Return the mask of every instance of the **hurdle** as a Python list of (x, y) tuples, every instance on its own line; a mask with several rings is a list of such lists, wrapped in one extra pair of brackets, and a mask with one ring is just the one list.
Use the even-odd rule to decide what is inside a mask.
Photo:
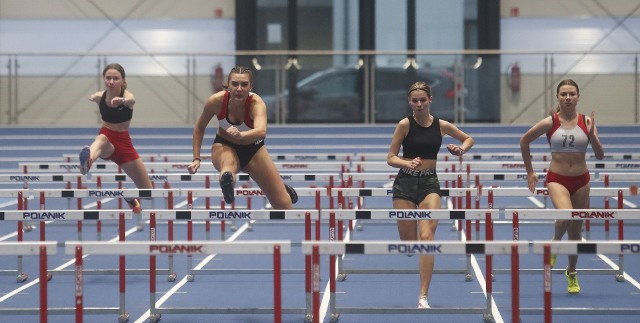
[[(0, 174), (0, 183), (15, 183), (22, 184), (22, 189), (28, 189), (32, 185), (37, 184), (62, 183), (66, 183), (66, 188), (70, 188), (72, 182), (77, 182), (80, 188), (85, 176), (79, 174), (75, 175), (67, 174), (28, 174), (30, 175), (22, 174)], [(33, 227), (27, 222), (23, 224), (20, 221), (19, 224), (25, 232), (29, 232), (33, 230)], [(28, 204), (28, 199), (26, 198), (22, 201), (24, 210), (26, 209)], [(70, 204), (67, 208), (71, 208)]]
[[(297, 170), (303, 171), (307, 170), (322, 170), (326, 171), (345, 170), (349, 168), (349, 163), (337, 161), (297, 162), (282, 162), (276, 161), (274, 164), (278, 170), (284, 170), (288, 171)], [(54, 162), (46, 163), (37, 163), (21, 162), (18, 167), (25, 173), (33, 173), (59, 171), (74, 172), (79, 173), (81, 166), (77, 163)], [(164, 172), (186, 172), (189, 163), (183, 162), (148, 162), (144, 164), (149, 173)], [(121, 168), (117, 165), (111, 162), (93, 162), (91, 173), (112, 172), (122, 173)], [(203, 163), (201, 167), (201, 171), (214, 171), (215, 169), (211, 163)]]
[[(486, 188), (487, 198), (488, 204), (491, 208), (495, 208), (494, 197), (524, 197), (541, 196), (546, 199), (549, 195), (547, 187), (538, 188), (531, 192), (528, 188), (520, 187), (513, 187), (503, 188), (500, 187), (496, 188)], [(599, 187), (590, 188), (590, 197), (604, 197), (604, 209), (610, 209), (609, 198), (613, 197), (618, 199), (618, 209), (622, 209), (625, 196), (637, 195), (633, 187), (623, 188)], [(609, 220), (604, 220), (605, 240), (609, 240), (610, 229), (609, 226)], [(586, 238), (590, 239), (591, 232), (589, 219), (585, 219), (585, 226)], [(514, 239), (517, 239), (517, 232), (514, 228)], [(617, 223), (620, 225), (622, 230), (623, 222)]]
[[(2, 189), (0, 192), (0, 197), (5, 198), (17, 198), (17, 209), (22, 210), (24, 209), (28, 199), (30, 195), (30, 191), (27, 189)], [(17, 266), (16, 270), (0, 270), (0, 274), (7, 275), (15, 275), (16, 279), (18, 283), (26, 281), (28, 278), (28, 274), (24, 272), (23, 267), (23, 259), (22, 255), (17, 255)], [(23, 221), (17, 221), (17, 241), (21, 243), (24, 239), (24, 231), (25, 233)]]
[[(316, 224), (316, 240), (319, 240), (320, 223), (318, 210), (247, 210), (243, 211), (231, 210), (152, 210), (150, 211), (143, 211), (143, 218), (149, 218), (150, 222), (150, 232), (155, 233), (156, 220), (184, 220), (188, 221), (197, 220), (210, 220), (239, 219), (252, 221), (263, 220), (286, 220), (290, 221), (303, 220), (305, 227), (305, 240), (312, 240), (312, 222), (315, 218)], [(188, 282), (194, 282), (196, 273), (206, 274), (227, 273), (231, 272), (235, 274), (242, 273), (264, 273), (270, 271), (257, 269), (243, 270), (203, 269), (194, 269), (191, 256), (187, 254), (187, 265), (188, 271), (186, 278)], [(284, 271), (285, 273), (294, 274), (305, 273), (305, 287), (307, 299), (307, 309), (310, 309), (311, 299), (311, 283), (309, 274), (312, 266), (311, 257), (307, 256), (305, 259), (305, 266), (304, 270), (290, 269)], [(191, 241), (192, 236), (190, 234), (187, 241)]]
[[(44, 189), (32, 191), (40, 197), (42, 206), (46, 197), (70, 198), (90, 197), (135, 198), (147, 199), (152, 198), (168, 198), (167, 207), (173, 211), (173, 197), (183, 197), (187, 199), (189, 209), (193, 209), (193, 201), (194, 197), (222, 197), (222, 193), (221, 189), (86, 189), (64, 190), (55, 190)], [(300, 188), (297, 193), (301, 197), (307, 196), (315, 198), (315, 206), (318, 211), (321, 207), (320, 200), (322, 196), (327, 196), (327, 189), (323, 188)], [(264, 193), (259, 189), (246, 189), (240, 188), (235, 190), (236, 196), (264, 196)], [(174, 281), (177, 276), (174, 271), (173, 255), (169, 255), (168, 278), (169, 281)], [(173, 240), (173, 221), (177, 219), (171, 219), (167, 220), (168, 226), (168, 241)], [(188, 241), (192, 240), (193, 232), (193, 224), (192, 220), (187, 220), (187, 231)], [(155, 223), (150, 232), (150, 239), (155, 241), (157, 229)], [(187, 255), (188, 268), (192, 268), (191, 257)], [(206, 225), (207, 240), (209, 240), (210, 226)], [(320, 233), (319, 224), (316, 229), (316, 238), (319, 239)], [(207, 224), (210, 224), (211, 217), (203, 218)], [(224, 240), (224, 226), (221, 224), (222, 239)], [(144, 273), (144, 270), (134, 270), (135, 272)], [(78, 234), (78, 240), (82, 240), (80, 234)], [(204, 211), (210, 210), (214, 210), (209, 208)], [(104, 273), (112, 272), (109, 270)]]
[[(309, 153), (275, 154), (271, 153), (272, 160), (277, 161), (349, 161), (356, 157), (356, 153), (332, 153), (328, 154), (322, 153)], [(157, 153), (153, 154), (139, 154), (141, 159), (146, 162), (182, 162), (191, 163), (193, 158), (191, 153)], [(62, 154), (63, 158), (65, 162), (79, 162), (78, 154)], [(212, 157), (204, 155), (200, 157), (204, 161), (210, 161)]]
[[(530, 209), (505, 209), (505, 219), (512, 220), (513, 225), (514, 239), (519, 237), (519, 223), (520, 219), (529, 220), (593, 220), (601, 221), (606, 220), (618, 220), (620, 224), (618, 232), (618, 241), (624, 241), (623, 226), (623, 220), (639, 220), (638, 211), (631, 209), (556, 209), (552, 210)], [(619, 253), (618, 270), (580, 269), (581, 272), (596, 274), (608, 274), (615, 271), (616, 282), (624, 282), (624, 258), (622, 253)], [(554, 269), (555, 272), (561, 272), (563, 269)], [(530, 271), (532, 270), (520, 269), (523, 271)]]
[[(346, 204), (345, 197), (358, 197), (358, 201), (357, 210), (363, 209), (364, 197), (390, 197), (392, 193), (391, 188), (334, 188), (331, 193), (337, 195), (338, 203), (338, 207), (343, 209)], [(461, 198), (464, 197), (466, 200), (466, 208), (471, 210), (471, 198), (477, 194), (477, 189), (474, 188), (470, 189), (461, 188), (459, 189), (441, 189), (441, 197)], [(343, 241), (343, 229), (342, 220), (338, 220), (337, 229), (337, 240)], [(471, 241), (471, 221), (466, 219), (466, 239)], [(453, 225), (453, 229), (458, 231), (459, 234), (462, 234), (462, 220), (458, 220), (457, 228), (454, 220)], [(339, 268), (342, 268), (342, 259), (338, 257)], [(363, 229), (360, 221), (357, 226), (359, 231)], [(467, 273), (470, 267), (470, 258), (468, 256)], [(354, 220), (349, 220), (349, 230), (353, 229), (351, 223)], [(348, 202), (348, 209), (354, 209), (352, 204)], [(342, 273), (340, 273), (339, 280), (343, 279)], [(462, 204), (460, 203), (457, 208), (462, 209)], [(467, 276), (467, 280), (471, 280), (471, 276)], [(457, 204), (454, 202), (454, 206)]]
[(49, 308), (48, 303), (47, 255), (56, 255), (57, 251), (57, 241), (47, 241), (45, 242), (0, 242), (0, 253), (3, 255), (17, 255), (21, 257), (26, 255), (39, 256), (39, 294), (40, 308), (0, 308), (0, 314), (4, 315), (21, 314), (39, 314), (39, 319), (41, 323), (46, 323), (48, 319), (48, 311), (53, 314), (57, 313), (60, 309)]
[[(522, 157), (521, 153), (509, 153), (504, 152), (500, 153), (471, 153), (461, 156), (465, 159), (478, 160), (493, 160), (497, 161), (514, 160), (522, 161)], [(640, 159), (640, 154), (614, 153), (606, 153), (602, 159), (608, 161), (613, 160), (636, 160)], [(551, 153), (530, 153), (532, 161), (551, 161)], [(585, 156), (587, 160), (598, 160), (594, 153), (589, 153)]]
[[(511, 263), (514, 268), (512, 276), (512, 306), (514, 322), (519, 322), (519, 274), (517, 269), (519, 265), (519, 254), (528, 254), (528, 242), (510, 242), (486, 241), (464, 242), (442, 241), (435, 240), (430, 242), (420, 241), (378, 241), (336, 242), (328, 241), (314, 242), (302, 241), (302, 251), (306, 254), (311, 254), (313, 258), (319, 260), (319, 254), (330, 255), (329, 274), (329, 286), (330, 290), (329, 301), (330, 322), (336, 322), (341, 314), (421, 314), (425, 313), (442, 314), (482, 314), (485, 322), (494, 322), (495, 320), (492, 314), (492, 284), (491, 279), (486, 279), (486, 307), (470, 308), (443, 307), (426, 309), (410, 308), (388, 307), (359, 308), (353, 307), (336, 307), (336, 270), (332, 258), (336, 256), (343, 256), (347, 254), (388, 255), (403, 255), (411, 254), (426, 255), (459, 254), (511, 255)], [(313, 298), (313, 321), (318, 323), (320, 302), (319, 291), (320, 268), (316, 265), (313, 270), (314, 285)], [(487, 262), (486, 272), (491, 272), (491, 262)]]
[(600, 172), (598, 175), (598, 179), (605, 181), (605, 180), (618, 181), (626, 181), (624, 182), (633, 181), (640, 181), (640, 172)]
[[(122, 208), (121, 198), (128, 198), (150, 199), (157, 198), (167, 198), (173, 191), (165, 189), (102, 189), (104, 188), (94, 189), (83, 188), (81, 189), (35, 189), (31, 190), (34, 196), (40, 198), (40, 208), (44, 210), (47, 198), (64, 198), (69, 199), (76, 198), (80, 200), (83, 198), (97, 198), (97, 208), (102, 210), (101, 199), (104, 198), (119, 199), (118, 207)], [(82, 221), (78, 222), (78, 240), (82, 240)], [(98, 240), (101, 240), (101, 232), (100, 225), (97, 226), (98, 236)], [(78, 204), (78, 209), (82, 209), (82, 205)]]
[(544, 323), (551, 323), (553, 314), (559, 315), (592, 314), (607, 314), (640, 315), (640, 307), (632, 308), (613, 308), (609, 307), (603, 308), (557, 308), (552, 307), (551, 280), (551, 271), (550, 262), (551, 254), (564, 254), (568, 255), (591, 254), (608, 254), (629, 255), (636, 255), (640, 254), (640, 240), (629, 240), (625, 241), (592, 241), (588, 242), (566, 241), (532, 241), (533, 254), (543, 254), (543, 263), (544, 273), (543, 277), (544, 289), (543, 298), (544, 304), (544, 308), (520, 308), (521, 314), (537, 314), (544, 313)]
[[(109, 220), (118, 220), (119, 226), (119, 240), (124, 241), (124, 220), (133, 218), (131, 212), (126, 212), (122, 210), (8, 210), (6, 211), (0, 211), (0, 221), (20, 221), (27, 220), (40, 222), (41, 230), (41, 234), (40, 239), (43, 244), (45, 242), (44, 229), (44, 223), (47, 221), (86, 221)], [(18, 265), (18, 282), (25, 282), (28, 278), (28, 273), (22, 273), (22, 262), (20, 261)], [(61, 270), (55, 271), (48, 271), (47, 279), (51, 279), (54, 272), (63, 274), (67, 272)]]
[[(221, 210), (213, 210), (208, 208), (202, 211), (205, 216), (200, 219), (208, 223), (213, 219), (221, 222), (221, 236), (224, 241), (224, 221), (231, 220), (233, 225), (235, 225), (234, 219), (242, 220), (242, 217), (238, 218), (234, 215), (238, 214), (234, 207), (228, 211), (224, 207), (224, 203)], [(181, 195), (187, 197), (188, 207), (191, 211), (193, 208), (193, 197), (222, 197), (222, 191), (219, 189), (189, 189), (187, 190), (181, 190)], [(321, 196), (327, 196), (327, 189), (321, 188), (297, 188), (298, 197), (313, 197), (315, 200), (315, 206), (316, 210), (321, 210)], [(311, 240), (311, 219), (306, 217), (301, 217), (299, 212), (289, 210), (284, 213), (296, 214), (288, 220), (297, 219), (299, 220), (304, 219), (305, 223), (305, 239)], [(236, 196), (265, 196), (261, 189), (249, 189), (241, 188), (233, 190)], [(187, 266), (189, 269), (188, 280), (193, 282), (194, 276), (192, 271), (192, 258), (188, 254), (187, 259)], [(199, 219), (187, 219), (187, 232), (188, 240), (192, 240), (193, 230), (192, 226), (193, 220)], [(316, 216), (316, 240), (320, 239), (320, 226), (318, 216)], [(252, 211), (250, 200), (248, 200), (247, 212), (271, 212), (267, 210), (257, 211)], [(254, 219), (249, 218), (248, 226), (248, 230), (253, 230)], [(175, 220), (172, 216), (168, 221), (170, 223), (177, 219), (177, 215)], [(212, 217), (213, 212), (219, 212), (218, 216)], [(276, 219), (271, 217), (263, 216), (263, 219)], [(227, 214), (222, 216), (219, 214)]]
[[(339, 241), (340, 237), (336, 237), (336, 220), (415, 220), (419, 219), (426, 220), (478, 220), (491, 221), (492, 218), (496, 218), (499, 214), (499, 210), (483, 209), (457, 210), (449, 210), (439, 209), (435, 210), (415, 209), (370, 209), (356, 210), (330, 209), (328, 210), (321, 210), (320, 215), (321, 219), (329, 221), (329, 241)], [(339, 256), (336, 265), (338, 272), (337, 280), (344, 280), (348, 274), (418, 274), (419, 270), (385, 269), (349, 269), (343, 268), (341, 258)], [(433, 274), (464, 274), (467, 282), (473, 281), (470, 270), (470, 255), (467, 255), (467, 265), (465, 269), (434, 269)], [(487, 225), (487, 232), (488, 239), (493, 239), (490, 230), (490, 225)]]
[[(221, 202), (221, 208), (225, 210), (225, 205), (221, 198), (223, 197), (222, 190), (220, 189), (183, 189), (180, 196), (187, 197), (189, 210), (193, 208), (193, 197), (203, 197), (207, 198), (214, 197), (220, 198)], [(296, 188), (296, 191), (299, 197), (313, 197), (315, 202), (315, 208), (319, 210), (322, 206), (321, 202), (321, 198), (330, 196), (328, 192), (331, 188), (315, 188)], [(262, 190), (258, 188), (248, 188), (243, 187), (234, 189), (234, 195), (237, 197), (247, 197), (247, 210), (252, 210), (251, 197), (262, 197), (266, 200), (266, 196)], [(221, 224), (222, 239), (224, 240), (224, 226)], [(249, 231), (253, 230), (252, 222), (249, 222)], [(235, 208), (235, 200), (231, 205), (233, 210)], [(232, 221), (232, 226), (235, 226), (233, 218)], [(235, 228), (231, 228), (234, 232)], [(221, 221), (224, 223), (225, 219)], [(206, 209), (210, 209), (208, 206)]]
[[(310, 161), (330, 161), (334, 160), (339, 161), (386, 161), (388, 153), (332, 153), (328, 154), (320, 153), (295, 153), (285, 154), (271, 153), (273, 161), (293, 160)], [(169, 162), (191, 162), (193, 157), (192, 153), (158, 153), (148, 154), (139, 154), (141, 159), (146, 162), (154, 162), (158, 161)], [(463, 159), (491, 161), (522, 160), (521, 153), (504, 153), (471, 153), (463, 155)], [(636, 160), (640, 159), (640, 154), (614, 153), (606, 153), (603, 160)], [(535, 152), (530, 154), (533, 161), (551, 161), (551, 153), (537, 153)], [(79, 162), (78, 154), (62, 154), (64, 162)], [(596, 160), (596, 155), (592, 153), (585, 156), (589, 160)], [(445, 156), (438, 159), (440, 160), (449, 161), (449, 156)], [(201, 156), (202, 160), (211, 160), (210, 156)], [(441, 152), (445, 153), (444, 148)]]
[[(211, 179), (217, 180), (220, 174), (215, 173), (180, 174), (172, 173), (156, 173), (148, 175), (152, 182), (159, 181), (164, 181), (167, 187), (169, 182), (194, 183), (204, 183), (204, 188), (211, 189)], [(329, 190), (337, 184), (334, 184), (342, 178), (341, 174), (337, 173), (282, 173), (280, 175), (283, 181), (309, 182), (313, 182), (315, 187), (316, 182), (326, 182)], [(251, 209), (251, 195), (243, 193), (255, 190), (244, 186), (252, 180), (248, 174), (240, 173), (236, 175), (236, 183), (243, 183), (242, 187), (236, 190), (245, 189), (235, 196), (243, 196), (247, 197), (247, 209)], [(121, 182), (127, 180), (127, 176), (123, 174), (95, 174), (95, 179), (104, 183), (111, 182)], [(210, 196), (201, 196), (205, 198), (205, 209), (211, 209), (211, 197), (222, 197), (222, 194)], [(225, 221), (220, 221), (221, 226), (222, 240), (224, 240), (224, 236), (226, 224)], [(206, 227), (207, 240), (209, 240), (210, 228), (209, 222), (207, 220)], [(226, 208), (226, 203), (221, 199), (218, 200), (222, 208)], [(234, 232), (237, 228), (232, 220), (230, 229)], [(333, 198), (329, 195), (329, 203), (333, 206)], [(235, 200), (231, 205), (232, 210), (236, 208)], [(264, 196), (264, 194), (253, 194), (256, 196)], [(298, 192), (300, 197), (302, 193)]]
[[(76, 284), (75, 307), (76, 322), (83, 322), (83, 315), (92, 313), (93, 309), (83, 308), (83, 302), (82, 255), (86, 253), (96, 255), (119, 255), (123, 257), (127, 255), (146, 255), (150, 257), (150, 296), (149, 300), (150, 310), (150, 322), (158, 322), (163, 314), (274, 314), (274, 322), (281, 322), (283, 313), (288, 314), (307, 313), (306, 309), (282, 309), (281, 272), (281, 254), (291, 254), (291, 242), (286, 240), (269, 240), (257, 241), (216, 242), (206, 241), (173, 241), (127, 242), (113, 243), (82, 241), (66, 241), (65, 246), (65, 254), (75, 255), (76, 261)], [(274, 301), (273, 308), (163, 308), (155, 306), (156, 302), (155, 257), (162, 254), (273, 254)], [(125, 281), (121, 275), (120, 286), (121, 303), (119, 311), (119, 322), (125, 322), (128, 318), (128, 313), (124, 312), (124, 305)]]
[[(363, 173), (359, 172), (357, 173), (347, 173), (343, 174), (344, 180), (348, 188), (354, 187), (353, 182), (358, 180), (360, 188), (365, 188), (365, 181), (380, 181), (392, 183), (398, 173)], [(439, 174), (437, 179), (445, 181), (445, 187), (449, 188), (449, 181), (451, 181), (451, 186), (454, 188), (460, 188), (464, 187), (462, 178), (463, 174), (454, 172), (449, 173), (447, 169)], [(458, 208), (462, 208), (462, 196), (452, 197), (452, 204)], [(348, 208), (354, 208), (350, 197), (347, 199), (348, 203)], [(358, 203), (358, 208), (360, 208), (363, 201), (362, 196), (357, 199)], [(356, 226), (358, 230), (362, 230), (362, 225), (361, 223)], [(459, 230), (461, 227), (456, 228), (454, 223), (451, 230)], [(478, 222), (476, 225), (476, 231), (480, 231)], [(479, 203), (476, 196), (476, 203), (478, 209), (479, 207)], [(349, 228), (353, 230), (351, 221), (349, 224)], [(471, 207), (470, 203), (467, 203), (467, 208)], [(469, 177), (466, 182), (469, 183)], [(466, 176), (470, 176), (468, 172)], [(389, 185), (385, 183), (385, 187)], [(469, 188), (469, 184), (465, 185)]]

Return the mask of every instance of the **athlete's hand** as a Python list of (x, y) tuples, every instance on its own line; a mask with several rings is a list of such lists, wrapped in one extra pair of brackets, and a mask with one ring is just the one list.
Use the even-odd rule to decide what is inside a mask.
[(240, 138), (241, 136), (241, 132), (234, 126), (230, 126), (230, 127), (226, 129), (226, 132), (232, 137), (236, 138)]
[(449, 144), (447, 147), (448, 151), (453, 155), (458, 156), (462, 156), (465, 152), (461, 147), (453, 144)]
[(197, 160), (192, 161), (192, 162), (187, 168), (187, 169), (190, 174), (195, 174), (199, 168), (200, 166), (201, 161), (196, 159)]
[(91, 94), (93, 95), (90, 95), (88, 99), (93, 102), (99, 102), (99, 101), (101, 98), (101, 96), (96, 94)]
[(591, 121), (587, 126), (587, 128), (590, 138), (592, 138), (596, 135), (595, 132), (595, 112), (592, 111), (591, 115), (590, 117)]
[(527, 174), (528, 187), (531, 192), (533, 193), (535, 190), (536, 183), (538, 182), (538, 177), (536, 173), (534, 172)]
[(409, 162), (409, 166), (407, 167), (413, 170), (414, 170), (421, 166), (422, 165), (422, 161), (420, 157), (417, 157), (410, 161)]

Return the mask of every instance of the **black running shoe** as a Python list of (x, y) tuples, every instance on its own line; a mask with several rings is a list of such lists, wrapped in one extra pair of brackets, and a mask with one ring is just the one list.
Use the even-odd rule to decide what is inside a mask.
[(220, 186), (222, 190), (224, 201), (229, 204), (233, 203), (234, 199), (233, 174), (229, 172), (224, 172), (226, 173), (223, 173), (220, 179)]
[(285, 188), (291, 199), (293, 205), (294, 204), (298, 201), (298, 197), (297, 193), (294, 188), (287, 184), (284, 184)]
[(141, 206), (140, 201), (136, 198), (124, 198), (124, 199), (127, 203), (134, 213), (140, 213), (141, 211)]

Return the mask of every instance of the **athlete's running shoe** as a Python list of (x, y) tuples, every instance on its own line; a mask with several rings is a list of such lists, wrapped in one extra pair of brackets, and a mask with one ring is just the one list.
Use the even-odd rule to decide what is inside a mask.
[(89, 171), (92, 165), (92, 161), (90, 157), (90, 147), (88, 146), (84, 146), (79, 154), (80, 167), (80, 171), (82, 175), (86, 175)]
[(222, 190), (224, 201), (229, 204), (233, 202), (235, 197), (234, 194), (233, 180), (233, 176), (231, 172), (226, 172), (224, 173), (223, 173), (220, 179), (220, 186)]
[(551, 254), (550, 261), (550, 268), (552, 268), (553, 269), (555, 265), (557, 259), (557, 255), (555, 254)]
[(577, 272), (575, 272), (569, 273), (566, 269), (565, 273), (568, 283), (568, 292), (571, 294), (577, 294), (581, 291), (579, 284), (577, 276)]
[(128, 204), (134, 213), (140, 213), (141, 211), (141, 206), (138, 198), (124, 198), (124, 199)]
[(422, 295), (424, 296), (420, 296), (418, 302), (418, 308), (421, 309), (429, 309), (430, 307), (428, 300), (426, 295)]
[(298, 199), (298, 197), (297, 193), (294, 188), (287, 184), (284, 184), (287, 192), (289, 195), (293, 204), (297, 203)]

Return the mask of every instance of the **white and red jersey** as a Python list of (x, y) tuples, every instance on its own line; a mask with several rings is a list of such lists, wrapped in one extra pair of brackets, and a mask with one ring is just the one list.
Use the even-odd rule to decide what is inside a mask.
[(585, 153), (589, 142), (589, 137), (586, 125), (586, 117), (582, 114), (578, 114), (578, 118), (577, 125), (572, 128), (564, 128), (560, 126), (560, 122), (558, 114), (554, 113), (552, 117), (553, 125), (551, 129), (547, 133), (547, 138), (550, 145), (551, 152), (580, 152)]
[(249, 95), (245, 102), (243, 109), (243, 121), (239, 124), (235, 124), (231, 122), (228, 118), (228, 109), (230, 93), (231, 92), (227, 91), (224, 96), (220, 113), (216, 116), (219, 122), (219, 127), (226, 130), (231, 126), (235, 126), (239, 131), (246, 131), (254, 128), (253, 121), (250, 114), (250, 109), (252, 101), (252, 97), (253, 93), (249, 93)]

